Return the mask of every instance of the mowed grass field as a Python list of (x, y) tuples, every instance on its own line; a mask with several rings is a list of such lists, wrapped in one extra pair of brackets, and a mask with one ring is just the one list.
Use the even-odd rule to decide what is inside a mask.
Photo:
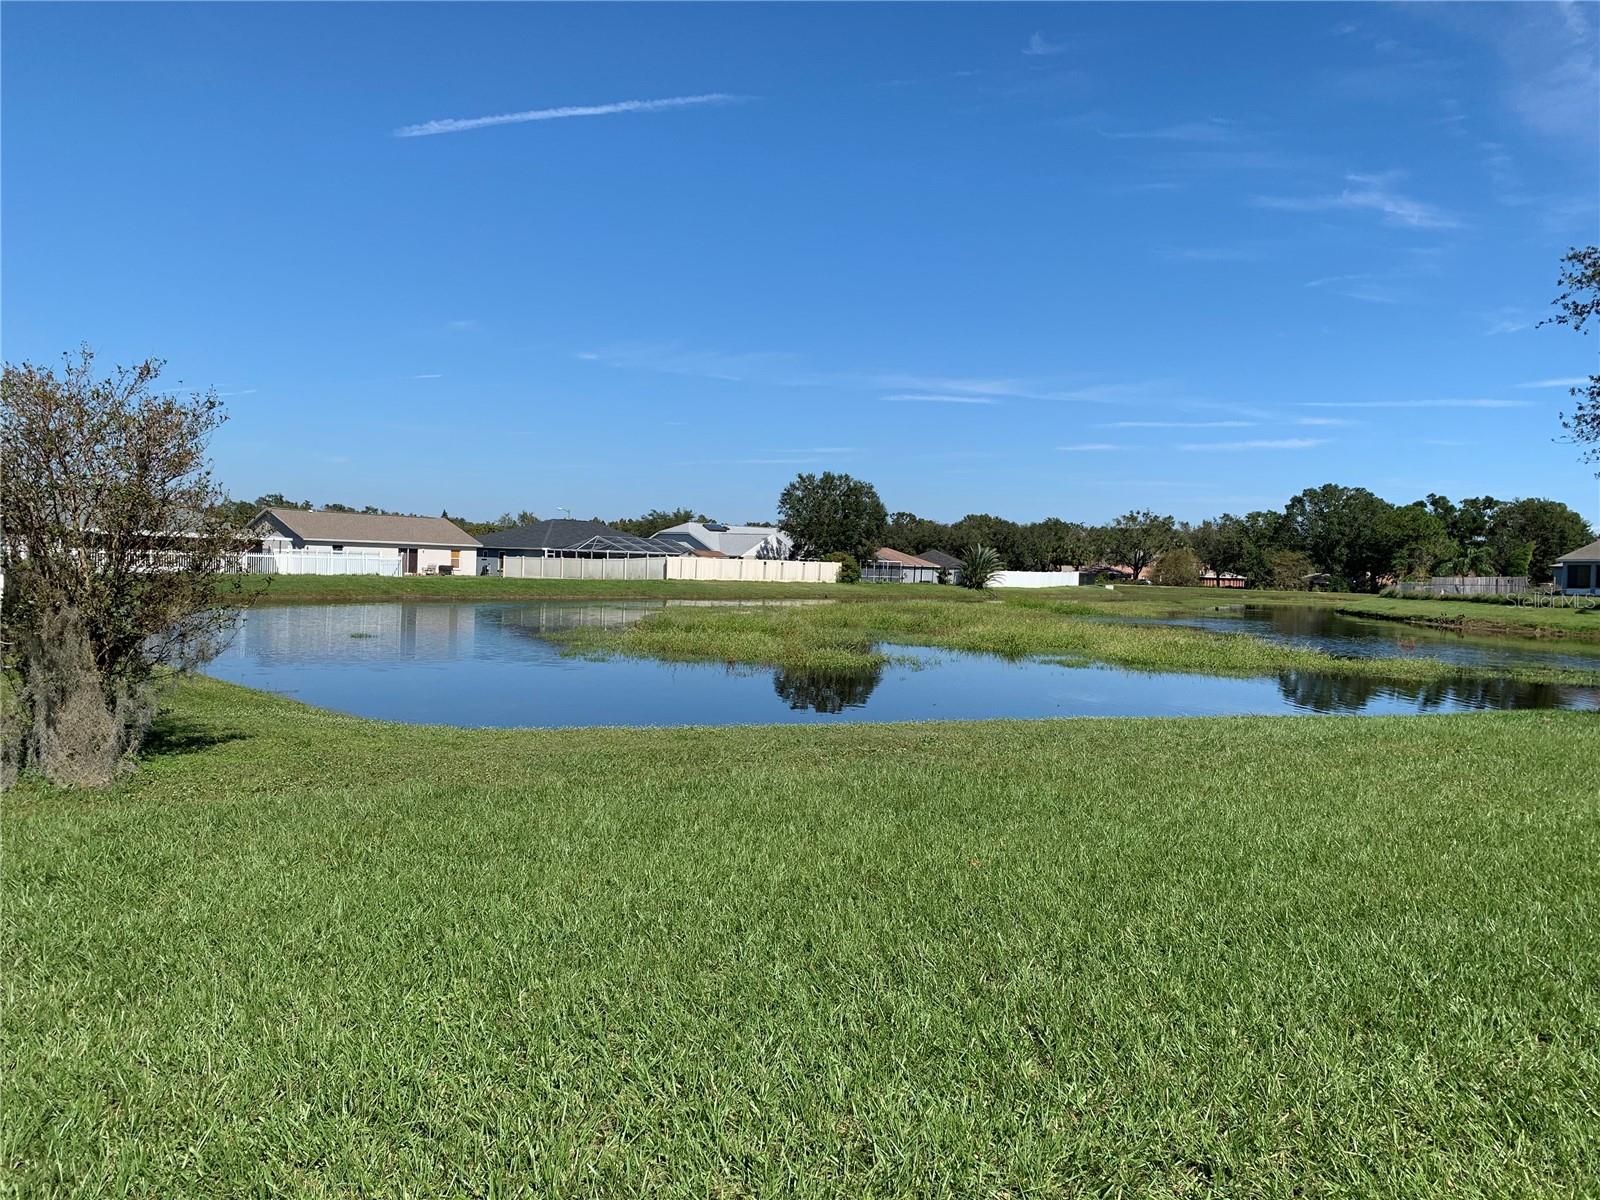
[(1593, 1196), (1600, 1169), (1600, 859), (1594, 716), (1536, 712), (1439, 717), (1096, 721), (698, 730), (469, 731), (374, 724), (205, 680), (182, 683), (143, 767), (105, 794), (66, 795), (27, 781), (4, 797), (3, 1165), (10, 1193), (25, 1196), (1047, 1196)]

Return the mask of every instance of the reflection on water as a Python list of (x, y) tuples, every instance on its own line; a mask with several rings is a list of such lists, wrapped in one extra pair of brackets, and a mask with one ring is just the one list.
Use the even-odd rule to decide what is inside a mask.
[(1279, 687), (1285, 699), (1297, 709), (1317, 713), (1361, 713), (1376, 699), (1409, 701), (1419, 713), (1468, 709), (1507, 709), (1572, 707), (1600, 709), (1600, 689), (1563, 688), (1553, 685), (1493, 679), (1458, 679), (1420, 684), (1400, 684), (1357, 677), (1330, 675), (1315, 672), (1289, 671), (1278, 674)]
[(866, 705), (883, 676), (883, 667), (877, 666), (861, 671), (831, 671), (776, 669), (773, 678), (774, 690), (792, 709), (837, 714), (848, 708), (858, 708)]
[(1098, 716), (1152, 716), (1313, 713), (1414, 713), (1489, 708), (1564, 707), (1600, 711), (1600, 690), (1479, 680), (1411, 687), (1303, 672), (1243, 679), (1181, 674), (1147, 674), (1103, 666), (1070, 668), (1039, 660), (1012, 660), (912, 647), (893, 647), (890, 663), (867, 671), (818, 672), (566, 656), (546, 635), (581, 626), (623, 626), (663, 607), (663, 601), (314, 605), (257, 609), (244, 614), (235, 641), (207, 669), (216, 677), (296, 697), (312, 704), (373, 718), (471, 727), (664, 726)]
[(1494, 638), (1343, 615), (1328, 607), (1238, 605), (1202, 615), (1188, 614), (1164, 618), (1107, 618), (1134, 623), (1175, 625), (1226, 633), (1246, 633), (1270, 642), (1345, 657), (1428, 657), (1461, 666), (1501, 669), (1526, 666), (1569, 667), (1582, 670), (1600, 670), (1600, 646), (1558, 639), (1540, 641), (1524, 638)]

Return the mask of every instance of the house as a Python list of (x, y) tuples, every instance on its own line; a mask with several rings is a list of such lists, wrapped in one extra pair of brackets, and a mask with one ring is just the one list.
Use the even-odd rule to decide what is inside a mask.
[(659, 531), (651, 539), (683, 547), (679, 552), (714, 551), (724, 557), (788, 560), (793, 556), (793, 541), (783, 530), (771, 526), (729, 525), (718, 522), (685, 522)]
[(960, 584), (964, 564), (961, 559), (942, 550), (930, 549), (920, 553), (919, 557), (939, 567), (943, 573), (943, 581), (952, 584)]
[(271, 573), (366, 574), (477, 574), (479, 541), (446, 518), (304, 510), (292, 508), (265, 508), (245, 528), (257, 543), (247, 559), (248, 569)]
[(1556, 589), (1564, 595), (1600, 595), (1600, 538), (1587, 545), (1566, 554), (1555, 560), (1554, 569), (1554, 581)]
[(1242, 588), (1246, 586), (1246, 577), (1237, 573), (1207, 569), (1202, 574), (1200, 580), (1202, 586), (1222, 588)]
[(502, 574), (505, 557), (545, 558), (550, 557), (596, 559), (661, 557), (678, 556), (687, 552), (684, 548), (624, 533), (595, 520), (554, 519), (483, 535), (480, 539), (484, 561), (483, 574)]
[(876, 551), (868, 563), (862, 565), (862, 581), (875, 582), (918, 583), (937, 583), (941, 569), (939, 565), (925, 558), (904, 553), (888, 547), (882, 547)]

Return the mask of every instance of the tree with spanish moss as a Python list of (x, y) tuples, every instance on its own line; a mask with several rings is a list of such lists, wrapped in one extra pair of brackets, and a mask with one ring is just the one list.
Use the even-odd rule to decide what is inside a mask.
[(0, 393), (0, 459), (6, 464), (0, 506), (4, 639), (9, 693), (5, 751), (7, 775), (30, 764), (61, 785), (94, 785), (108, 782), (140, 744), (154, 712), (153, 685), (162, 669), (196, 666), (219, 650), (245, 586), (236, 574), (230, 590), (218, 577), (235, 571), (247, 543), (210, 474), (205, 445), (225, 417), (214, 391), (185, 398), (155, 390), (163, 364), (154, 359), (97, 378), (92, 352), (66, 356), (62, 373), (28, 363), (5, 365)]

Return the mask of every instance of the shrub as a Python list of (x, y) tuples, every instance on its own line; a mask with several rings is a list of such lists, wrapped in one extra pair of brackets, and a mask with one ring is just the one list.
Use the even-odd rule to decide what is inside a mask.
[(960, 582), (962, 586), (974, 589), (984, 589), (992, 583), (996, 575), (1004, 569), (1004, 564), (996, 551), (992, 548), (976, 542), (966, 550), (962, 562), (962, 574)]
[(838, 562), (840, 567), (836, 581), (843, 584), (851, 584), (858, 583), (862, 576), (862, 569), (856, 558), (852, 554), (837, 552), (825, 556), (824, 561)]
[[(216, 652), (233, 624), (232, 608), (219, 587), (218, 574), (236, 569), (245, 544), (209, 474), (204, 445), (223, 417), (214, 393), (182, 399), (153, 389), (162, 364), (155, 359), (98, 380), (87, 347), (61, 374), (29, 364), (5, 365), (0, 387), (0, 458), (7, 470), (0, 501), (0, 569), (4, 575), (5, 668), (21, 681), (6, 691), (6, 776), (20, 765), (34, 765), (54, 782), (75, 787), (105, 783), (138, 746), (152, 715), (151, 686), (161, 668), (192, 668)], [(234, 583), (234, 600), (244, 599), (244, 584)]]
[(1201, 584), (1201, 566), (1195, 553), (1186, 547), (1175, 547), (1162, 553), (1152, 568), (1151, 577), (1153, 583), (1163, 586), (1182, 587), (1195, 587)]

